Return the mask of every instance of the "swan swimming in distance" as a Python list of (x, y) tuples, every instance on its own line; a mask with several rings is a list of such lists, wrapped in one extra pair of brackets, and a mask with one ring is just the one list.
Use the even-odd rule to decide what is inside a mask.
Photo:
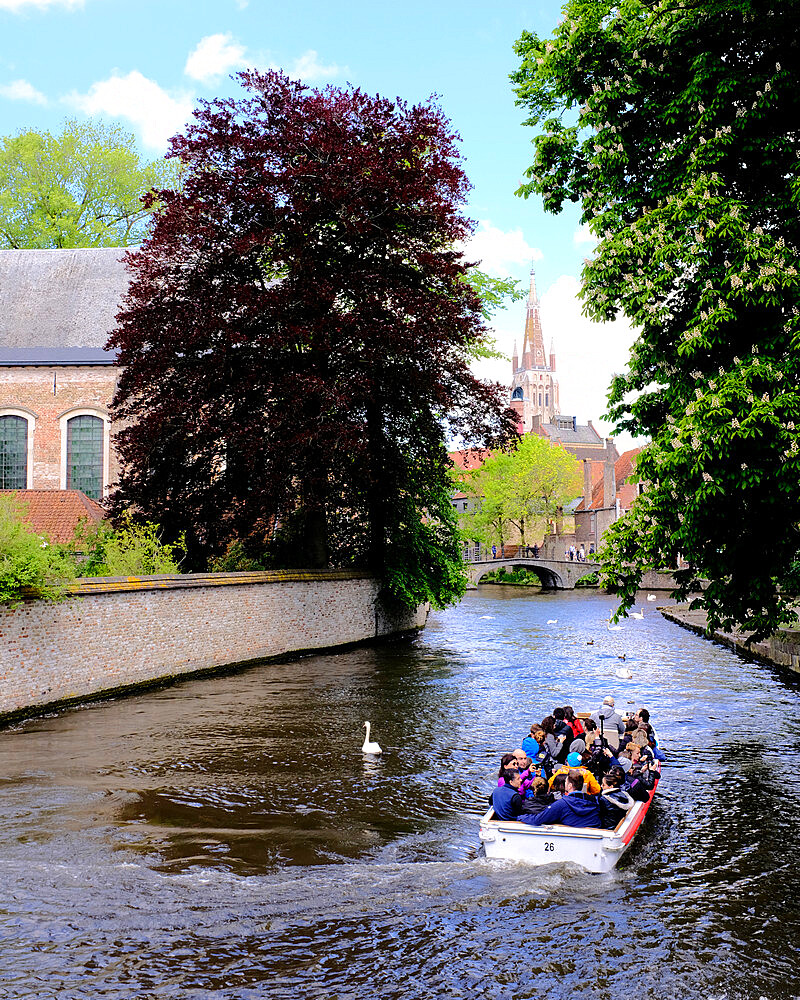
[(370, 740), (370, 733), (371, 725), (369, 721), (365, 721), (363, 725), (366, 729), (366, 733), (364, 742), (362, 746), (362, 753), (369, 754), (378, 755), (383, 752), (381, 746), (376, 742)]
[(633, 676), (631, 671), (626, 667), (619, 667), (615, 672), (616, 677), (623, 679), (631, 679)]
[(559, 620), (555, 619), (551, 619), (546, 622), (548, 625), (557, 624)]
[(652, 602), (656, 601), (658, 597), (654, 594), (648, 594), (647, 597), (647, 601)]

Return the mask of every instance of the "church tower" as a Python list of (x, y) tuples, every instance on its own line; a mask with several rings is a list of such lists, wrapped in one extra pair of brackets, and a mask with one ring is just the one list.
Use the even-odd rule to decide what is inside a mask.
[(534, 418), (538, 416), (540, 424), (551, 424), (559, 410), (558, 383), (555, 377), (556, 360), (552, 340), (549, 355), (545, 353), (544, 339), (540, 314), (540, 303), (537, 294), (534, 271), (532, 267), (521, 358), (518, 354), (515, 342), (512, 363), (511, 406), (518, 414), (518, 427), (521, 433), (528, 433), (532, 429)]

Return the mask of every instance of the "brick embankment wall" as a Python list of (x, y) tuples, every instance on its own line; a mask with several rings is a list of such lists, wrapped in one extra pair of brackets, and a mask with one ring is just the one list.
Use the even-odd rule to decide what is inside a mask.
[(707, 631), (707, 617), (704, 612), (679, 606), (659, 608), (663, 616), (673, 622), (736, 651), (748, 658), (762, 661), (800, 673), (800, 629), (782, 629), (771, 637), (761, 642), (747, 643), (748, 634), (740, 632)]
[(340, 647), (423, 627), (427, 610), (397, 614), (386, 609), (378, 599), (378, 582), (367, 574), (354, 571), (297, 572), (264, 572), (83, 580), (72, 586), (66, 601), (55, 603), (31, 601), (14, 610), (0, 610), (0, 720), (41, 711), (51, 706), (88, 699), (144, 685), (167, 682), (182, 676), (315, 650)]

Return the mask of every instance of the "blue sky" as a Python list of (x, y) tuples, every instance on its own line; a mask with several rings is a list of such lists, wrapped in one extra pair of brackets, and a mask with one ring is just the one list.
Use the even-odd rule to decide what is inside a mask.
[[(574, 205), (555, 218), (544, 213), (538, 199), (523, 200), (513, 195), (532, 156), (532, 130), (522, 126), (523, 110), (515, 107), (508, 76), (517, 63), (511, 46), (525, 27), (547, 35), (560, 19), (560, 4), (465, 0), (407, 0), (403, 4), (298, 0), (293, 4), (255, 0), (0, 0), (0, 136), (32, 127), (58, 130), (65, 117), (89, 117), (119, 122), (135, 134), (145, 155), (154, 158), (164, 152), (167, 137), (182, 128), (196, 100), (241, 92), (229, 76), (239, 68), (278, 66), (314, 85), (352, 83), (369, 92), (416, 102), (434, 93), (462, 136), (466, 170), (473, 186), (467, 212), (479, 225), (470, 251), (491, 274), (516, 276), (526, 284), (534, 260), (546, 340), (554, 339), (563, 412), (599, 422), (611, 373), (623, 367), (633, 335), (623, 321), (599, 327), (584, 320), (575, 297), (582, 260), (590, 252)], [(497, 345), (508, 354), (524, 326), (524, 303), (517, 303), (496, 318)], [(480, 374), (510, 382), (510, 363), (484, 363)]]

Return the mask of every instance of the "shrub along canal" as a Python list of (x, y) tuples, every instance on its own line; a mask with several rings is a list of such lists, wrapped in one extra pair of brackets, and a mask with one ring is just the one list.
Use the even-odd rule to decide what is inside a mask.
[[(489, 586), (468, 595), (459, 607), (433, 614), (425, 631), (413, 639), (264, 667), (26, 721), (0, 733), (0, 807), (3, 817), (0, 857), (0, 998), (295, 998), (549, 997), (746, 998), (790, 996), (800, 923), (797, 871), (800, 867), (800, 679), (751, 663), (666, 621), (645, 602), (645, 618), (608, 632), (609, 597), (589, 592), (540, 593)], [(518, 746), (529, 725), (560, 704), (591, 710), (610, 692), (621, 708), (648, 706), (669, 757), (660, 791), (637, 843), (614, 874), (595, 876), (557, 865), (539, 869), (482, 860), (477, 831), (501, 751)], [(375, 762), (360, 755), (365, 718), (386, 753)], [(632, 680), (614, 677), (623, 651)]]

